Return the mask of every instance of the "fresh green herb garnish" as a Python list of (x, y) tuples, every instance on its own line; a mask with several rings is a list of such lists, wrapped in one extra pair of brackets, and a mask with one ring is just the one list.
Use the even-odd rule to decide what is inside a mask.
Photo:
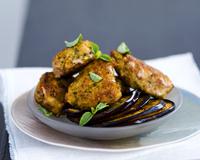
[(79, 34), (79, 35), (75, 40), (70, 42), (66, 41), (64, 41), (64, 42), (66, 46), (66, 47), (70, 48), (68, 47), (72, 47), (79, 43), (83, 38), (82, 34)]
[(91, 47), (92, 45), (92, 51), (94, 55), (95, 58), (97, 59), (101, 59), (105, 61), (111, 61), (112, 59), (109, 55), (105, 54), (102, 53), (100, 49), (100, 47), (95, 43), (93, 41)]
[(39, 108), (39, 112), (40, 111), (47, 117), (49, 117), (54, 114), (51, 112), (50, 112), (43, 107), (41, 105)]
[(98, 59), (102, 56), (102, 52), (100, 50), (95, 53), (94, 54), (95, 58)]
[(92, 119), (93, 115), (91, 112), (85, 112), (81, 117), (80, 122), (79, 120), (79, 124), (80, 126), (84, 126), (86, 124)]
[(96, 112), (97, 112), (109, 106), (110, 105), (108, 105), (105, 103), (100, 103), (96, 106), (96, 110), (92, 113), (96, 114)]
[(91, 47), (92, 45), (92, 51), (94, 55), (95, 58), (98, 59), (101, 57), (102, 51), (101, 53), (99, 45), (93, 42), (92, 43)]
[(110, 105), (108, 105), (105, 103), (100, 103), (95, 107), (97, 108), (91, 108), (91, 112), (89, 112), (89, 111), (84, 113), (81, 117), (79, 123), (80, 126), (83, 126), (88, 123), (97, 112), (109, 106)]
[(130, 51), (130, 50), (126, 44), (127, 43), (123, 42), (117, 47), (117, 51), (123, 54), (131, 52)]
[(100, 59), (104, 60), (105, 61), (111, 61), (113, 59), (107, 54), (101, 54)]
[(93, 72), (89, 72), (90, 79), (95, 82), (98, 82), (102, 80), (102, 77), (98, 75)]
[(91, 47), (92, 45), (92, 51), (94, 54), (98, 52), (100, 49), (99, 45), (93, 42), (92, 43)]

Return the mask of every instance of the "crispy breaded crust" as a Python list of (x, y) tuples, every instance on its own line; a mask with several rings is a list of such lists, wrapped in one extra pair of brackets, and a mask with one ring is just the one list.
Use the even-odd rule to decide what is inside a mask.
[[(100, 60), (96, 60), (84, 68), (80, 74), (70, 85), (68, 89), (68, 91), (65, 98), (67, 102), (76, 107), (82, 109), (88, 109), (92, 107), (95, 107), (99, 102), (103, 102), (109, 104), (111, 104), (119, 100), (122, 95), (121, 91), (121, 87), (119, 83), (116, 80), (113, 71), (113, 67), (111, 63)], [(89, 75), (89, 72), (92, 72), (102, 77), (102, 81), (96, 82), (92, 81)]]
[(37, 103), (44, 107), (48, 110), (52, 112), (56, 115), (59, 115), (64, 105), (64, 99), (67, 88), (69, 84), (69, 82), (63, 79), (58, 79), (54, 76), (53, 72), (47, 72), (42, 75), (38, 84), (37, 85), (34, 96)]
[(62, 76), (72, 74), (76, 72), (83, 67), (93, 60), (94, 60), (94, 56), (91, 49), (91, 42), (87, 40), (79, 42), (76, 46), (69, 48), (65, 48), (57, 53), (53, 59), (52, 63), (53, 69), (53, 71), (56, 77), (58, 78)]
[(111, 56), (115, 59), (114, 63), (117, 71), (123, 80), (131, 87), (140, 89), (145, 92), (151, 95), (156, 97), (163, 98), (172, 90), (173, 86), (172, 81), (169, 79), (170, 78), (158, 70), (146, 64), (142, 61), (136, 58), (129, 54), (127, 54), (123, 55), (116, 51), (111, 51)]

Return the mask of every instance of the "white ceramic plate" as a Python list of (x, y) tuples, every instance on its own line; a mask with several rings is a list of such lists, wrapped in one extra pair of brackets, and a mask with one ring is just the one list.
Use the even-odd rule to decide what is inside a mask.
[(169, 120), (163, 124), (156, 130), (150, 133), (141, 136), (137, 136), (119, 140), (101, 141), (84, 139), (71, 136), (57, 131), (49, 127), (42, 123), (36, 118), (33, 115), (27, 106), (27, 98), (28, 94), (26, 93), (18, 98), (17, 98), (12, 107), (12, 117), (15, 124), (21, 131), (35, 139), (50, 144), (58, 146), (67, 147), (85, 150), (96, 151), (121, 152), (137, 150), (159, 146), (177, 142), (182, 141), (190, 137), (195, 135), (199, 132), (200, 128), (200, 115), (199, 117), (200, 109), (200, 99), (189, 92), (181, 90), (183, 97), (183, 104), (179, 110), (172, 116), (171, 116)]
[(160, 125), (167, 120), (180, 108), (182, 101), (182, 99), (181, 94), (177, 88), (175, 88), (169, 93), (167, 98), (171, 100), (175, 103), (176, 107), (175, 110), (164, 116), (151, 121), (140, 124), (127, 126), (119, 127), (101, 127), (103, 128), (97, 127), (82, 127), (68, 120), (65, 115), (63, 118), (58, 118), (54, 116), (48, 117), (44, 116), (38, 109), (38, 104), (35, 102), (34, 97), (34, 89), (31, 90), (28, 95), (27, 103), (29, 108), (32, 112), (34, 116), (40, 120), (43, 123), (59, 131), (70, 135), (79, 137), (84, 138), (102, 140), (111, 140), (125, 138), (129, 137), (143, 134), (154, 130)]

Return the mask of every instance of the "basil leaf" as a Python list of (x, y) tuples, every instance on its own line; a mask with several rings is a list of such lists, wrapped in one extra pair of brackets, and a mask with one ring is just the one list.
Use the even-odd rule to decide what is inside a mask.
[(85, 112), (81, 117), (80, 122), (79, 120), (79, 124), (80, 126), (84, 126), (86, 124), (92, 119), (93, 115), (91, 112)]
[(96, 113), (96, 109), (92, 107), (91, 109), (91, 113), (94, 114)]
[(102, 54), (101, 50), (100, 52), (100, 47), (95, 43), (93, 41), (91, 47), (92, 45), (92, 52), (93, 52), (96, 59), (100, 59), (99, 58), (105, 61), (111, 61), (112, 59), (109, 55), (105, 54)]
[(66, 46), (66, 47), (70, 48), (68, 47), (72, 47), (79, 43), (83, 38), (82, 34), (79, 34), (79, 35), (75, 40), (71, 42), (65, 41), (64, 42)]
[(127, 53), (131, 52), (130, 51), (130, 50), (126, 44), (127, 43), (123, 42), (117, 47), (117, 51), (124, 54)]
[(113, 59), (107, 54), (101, 54), (100, 59), (104, 60), (105, 61), (111, 61)]
[(100, 50), (95, 53), (94, 54), (95, 58), (98, 59), (102, 56), (102, 52)]
[(103, 78), (98, 75), (92, 72), (89, 72), (90, 79), (95, 82), (98, 82), (102, 80), (102, 79)]
[(88, 123), (97, 112), (109, 106), (110, 105), (105, 104), (107, 103), (101, 103), (101, 102), (95, 107), (97, 108), (93, 108), (92, 106), (91, 111), (92, 112), (85, 112), (81, 117), (79, 123), (80, 126), (83, 126)]
[(110, 105), (108, 105), (105, 103), (99, 103), (96, 107), (96, 112), (101, 110), (109, 106)]
[(93, 42), (92, 41), (91, 47), (92, 45), (92, 51), (94, 54), (98, 52), (96, 51), (99, 51), (100, 48), (99, 45)]
[(95, 58), (98, 59), (99, 59), (102, 53), (100, 50), (100, 47), (95, 43), (93, 41), (91, 47), (92, 45), (92, 51), (94, 55)]
[(50, 112), (43, 107), (41, 105), (39, 108), (39, 112), (40, 110), (43, 114), (44, 115), (47, 117), (49, 117), (54, 114), (51, 112)]

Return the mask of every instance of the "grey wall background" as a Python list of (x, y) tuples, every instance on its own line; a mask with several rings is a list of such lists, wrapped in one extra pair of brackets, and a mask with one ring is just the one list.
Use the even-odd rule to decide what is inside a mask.
[(27, 10), (29, 2), (29, 0), (0, 0), (0, 68), (12, 67), (16, 66), (18, 54), (20, 47), (22, 36), (24, 25), (25, 19), (26, 21)]
[(24, 33), (18, 62), (18, 66), (51, 66), (51, 60), (55, 53), (64, 47), (63, 40), (72, 40), (80, 33), (82, 33), (86, 39), (90, 39), (100, 44), (103, 51), (108, 52), (112, 49), (116, 48), (121, 41), (125, 41), (129, 46), (137, 57), (144, 59), (159, 57), (191, 51), (200, 66), (200, 1), (196, 0), (138, 0), (79, 0), (32, 0), (30, 5)]

